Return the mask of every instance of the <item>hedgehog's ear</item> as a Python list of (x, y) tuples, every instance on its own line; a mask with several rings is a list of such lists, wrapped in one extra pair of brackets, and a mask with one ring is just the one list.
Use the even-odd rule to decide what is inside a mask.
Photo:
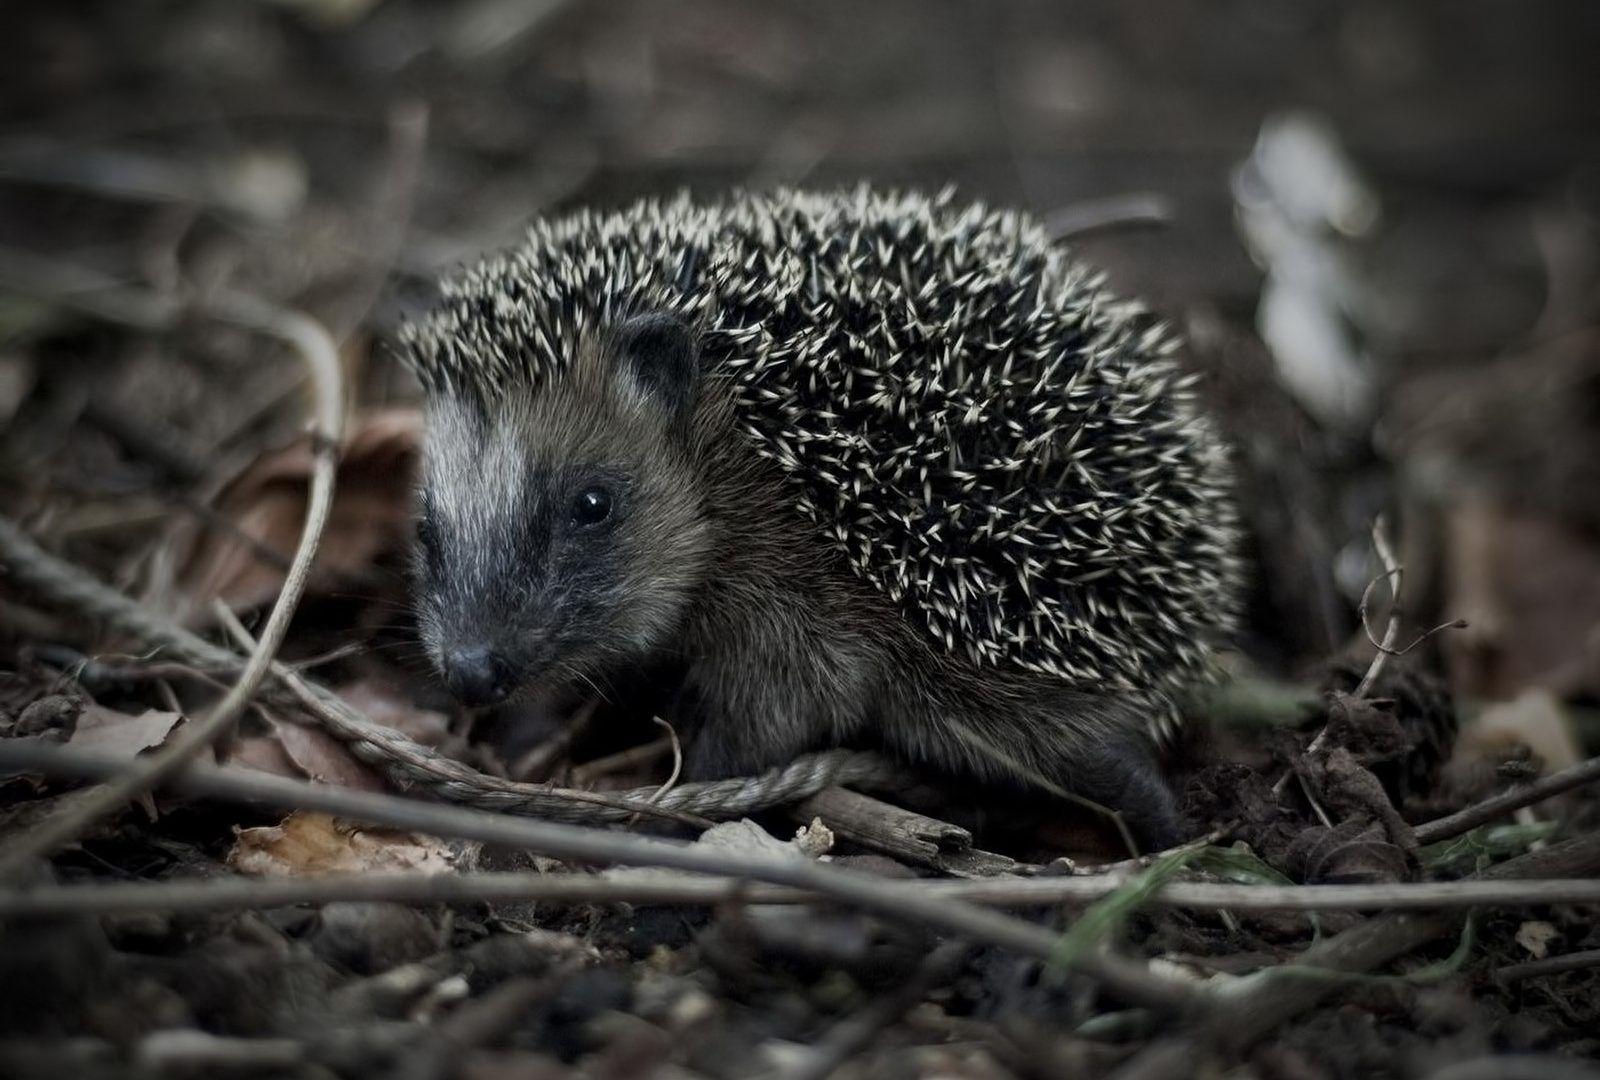
[(615, 328), (612, 347), (618, 374), (635, 391), (676, 419), (687, 415), (695, 400), (699, 375), (696, 342), (692, 331), (682, 320), (668, 313), (651, 313), (630, 318)]

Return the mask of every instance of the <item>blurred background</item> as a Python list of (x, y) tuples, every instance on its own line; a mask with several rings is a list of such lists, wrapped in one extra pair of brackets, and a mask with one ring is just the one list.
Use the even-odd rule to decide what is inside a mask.
[[(10, 3), (0, 62), (0, 505), (54, 548), (197, 624), (217, 597), (246, 612), (270, 599), (293, 541), (309, 458), (298, 444), (305, 393), (299, 365), (252, 334), (191, 314), (206, 296), (241, 294), (312, 313), (338, 337), (360, 406), (334, 528), (290, 655), (337, 650), (348, 678), (416, 670), (405, 636), (403, 564), (413, 393), (386, 344), (438, 271), (514, 239), (531, 216), (673, 191), (872, 182), (939, 189), (1031, 210), (1071, 249), (1179, 328), (1238, 456), (1256, 585), (1240, 647), (1253, 669), (1302, 680), (1361, 637), (1356, 609), (1374, 573), (1371, 523), (1387, 510), (1408, 572), (1405, 642), (1439, 621), (1471, 624), (1427, 639), (1414, 653), (1470, 702), (1538, 697), (1537, 709), (1572, 741), (1600, 692), (1600, 356), (1596, 338), (1600, 139), (1600, 8), (1588, 0), (1390, 4), (1376, 0), (1077, 2), (637, 0), (245, 0), (151, 3)], [(73, 639), (60, 620), (11, 595), (0, 612), (24, 700), (39, 692), (30, 665), (71, 659), (39, 644)]]

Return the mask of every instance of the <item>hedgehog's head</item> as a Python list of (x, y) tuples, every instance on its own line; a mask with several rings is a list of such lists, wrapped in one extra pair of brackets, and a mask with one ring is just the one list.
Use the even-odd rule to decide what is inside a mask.
[(417, 603), (421, 636), (451, 691), (469, 704), (498, 703), (528, 685), (596, 677), (620, 662), (641, 659), (670, 646), (687, 604), (704, 579), (711, 537), (690, 444), (700, 371), (692, 330), (673, 316), (652, 314), (622, 322), (529, 385), (489, 395), (468, 391), (431, 393), (416, 559)]

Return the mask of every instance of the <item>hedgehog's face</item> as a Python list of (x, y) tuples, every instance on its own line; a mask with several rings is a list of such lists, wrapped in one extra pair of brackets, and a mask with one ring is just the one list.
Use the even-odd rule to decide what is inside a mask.
[(431, 399), (416, 558), (417, 604), (421, 635), (450, 690), (469, 704), (492, 704), (534, 684), (599, 679), (615, 665), (644, 659), (669, 647), (688, 603), (703, 581), (711, 536), (686, 441), (698, 378), (694, 342), (686, 326), (665, 316), (645, 316), (616, 327), (603, 345), (584, 350), (563, 373), (485, 405), (447, 395)]

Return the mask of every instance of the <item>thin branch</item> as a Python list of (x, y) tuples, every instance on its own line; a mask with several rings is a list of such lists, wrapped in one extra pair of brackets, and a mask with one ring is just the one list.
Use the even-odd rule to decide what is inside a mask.
[(1600, 949), (1593, 949), (1542, 958), (1500, 967), (1493, 974), (1496, 981), (1505, 984), (1525, 979), (1600, 967)]
[[(1360, 601), (1359, 614), (1364, 631), (1377, 650), (1373, 660), (1351, 695), (1358, 700), (1365, 697), (1376, 683), (1386, 664), (1399, 630), (1401, 589), (1403, 581), (1403, 566), (1397, 561), (1387, 535), (1387, 528), (1383, 515), (1377, 515), (1372, 526), (1372, 542), (1384, 571), (1368, 583)], [(1389, 580), (1391, 594), (1390, 617), (1381, 643), (1372, 636), (1368, 620), (1368, 606), (1371, 592), (1378, 580)], [(1332, 823), (1307, 784), (1301, 780), (1309, 804), (1325, 826), (1332, 828)], [(1321, 749), (1327, 737), (1328, 729), (1325, 723), (1306, 747), (1305, 756), (1310, 756)], [(1291, 777), (1298, 775), (1294, 769), (1282, 774), (1273, 786), (1273, 795), (1281, 795)]]
[(164, 331), (175, 325), (183, 311), (183, 305), (175, 297), (138, 287), (88, 268), (11, 248), (0, 248), (0, 288), (111, 322), (150, 332)]
[[(1375, 522), (1373, 540), (1385, 569), (1373, 578), (1364, 589), (1358, 610), (1363, 631), (1377, 653), (1371, 666), (1355, 692), (1356, 697), (1362, 697), (1371, 690), (1386, 658), (1404, 656), (1432, 637), (1447, 629), (1466, 629), (1470, 624), (1464, 619), (1452, 619), (1438, 624), (1420, 633), (1407, 645), (1396, 648), (1393, 643), (1398, 631), (1399, 611), (1399, 592), (1403, 568), (1396, 560), (1380, 530), (1382, 518)], [(1391, 617), (1382, 642), (1373, 636), (1368, 618), (1368, 606), (1371, 592), (1378, 581), (1392, 579)]]
[(136, 758), (100, 788), (0, 852), (0, 880), (14, 875), (24, 866), (72, 842), (97, 821), (113, 813), (136, 796), (155, 787), (194, 760), (230, 729), (265, 679), (305, 587), (322, 534), (331, 510), (344, 412), (342, 378), (337, 349), (321, 325), (302, 313), (281, 309), (249, 297), (228, 296), (208, 308), (209, 313), (284, 342), (295, 350), (310, 373), (314, 396), (311, 423), (314, 459), (306, 516), (295, 556), (257, 646), (234, 685), (206, 718), (185, 725), (165, 747), (150, 756)]
[[(551, 787), (547, 785), (521, 785), (489, 777), (449, 759), (417, 753), (412, 743), (404, 760), (411, 765), (429, 764), (432, 773), (447, 773), (447, 781), (458, 785), (469, 781), (484, 789), (498, 791), (507, 787), (524, 788), (538, 786), (541, 795), (563, 802), (629, 812), (635, 816), (650, 815), (698, 829), (708, 828), (713, 823), (698, 815), (673, 808), (661, 807), (624, 793), (616, 794)], [(360, 718), (331, 693), (310, 682), (286, 665), (275, 664), (273, 674), (303, 710), (320, 721), (331, 734), (348, 738), (354, 724), (371, 725), (370, 721)], [(394, 731), (387, 747), (392, 751), (411, 741)], [(360, 750), (360, 744), (348, 743), (357, 756), (367, 760)], [(397, 752), (392, 760), (402, 760)]]
[[(1209, 1024), (1209, 1036), (1217, 1043), (1240, 1050), (1272, 1032), (1281, 1024), (1310, 1009), (1343, 985), (1339, 979), (1310, 979), (1270, 969), (1230, 985)], [(1318, 968), (1331, 973), (1363, 973), (1383, 965), (1425, 944), (1454, 932), (1462, 925), (1460, 912), (1399, 912), (1371, 919), (1313, 946), (1291, 964), (1296, 973)], [(1532, 892), (1533, 881), (1547, 877), (1591, 875), (1600, 869), (1600, 833), (1574, 839), (1506, 861), (1472, 877), (1469, 881), (1514, 883)]]
[(1517, 1054), (1488, 1055), (1452, 1063), (1428, 1073), (1422, 1080), (1595, 1080), (1595, 1071), (1592, 1064), (1569, 1057), (1552, 1054)]
[[(1363, 629), (1377, 650), (1372, 662), (1353, 692), (1353, 697), (1360, 699), (1366, 697), (1381, 675), (1398, 636), (1401, 610), (1401, 593), (1404, 569), (1396, 558), (1389, 541), (1384, 518), (1380, 514), (1374, 521), (1372, 529), (1372, 543), (1384, 570), (1380, 578), (1389, 581), (1391, 600), (1389, 618), (1381, 643), (1373, 639), (1368, 621), (1368, 606), (1371, 590), (1378, 578), (1369, 583), (1363, 594), (1359, 607), (1359, 614)], [(1308, 748), (1308, 753), (1318, 749), (1327, 729), (1323, 730)]]
[(215, 1035), (197, 1030), (173, 1029), (152, 1032), (142, 1037), (134, 1048), (134, 1057), (139, 1066), (155, 1075), (187, 1074), (192, 1075), (262, 1071), (280, 1074), (297, 1072), (304, 1067), (308, 1055), (307, 1046), (292, 1038), (250, 1038)]
[(1519, 809), (1561, 794), (1600, 779), (1600, 756), (1584, 761), (1552, 775), (1492, 797), (1458, 812), (1418, 826), (1413, 830), (1419, 844), (1428, 844), (1454, 837)]
[[(490, 872), (452, 875), (386, 872), (284, 879), (225, 878), (200, 880), (39, 886), (0, 890), (0, 918), (56, 914), (101, 915), (154, 912), (177, 913), (259, 910), (292, 905), (343, 902), (449, 903), (532, 902), (559, 905), (614, 904), (698, 907), (737, 902), (778, 905), (815, 902), (815, 893), (783, 886), (751, 886), (743, 882), (661, 872), (647, 876), (614, 878), (581, 874)], [(1425, 910), (1560, 903), (1600, 903), (1600, 880), (1563, 878), (1532, 881), (1477, 880), (1371, 885), (1288, 886), (1171, 882), (1148, 897), (1152, 905), (1189, 909), (1264, 912), (1360, 910)], [(1127, 885), (1121, 877), (1050, 878), (971, 881), (929, 880), (911, 886), (923, 895), (969, 904), (1020, 908), (1088, 904)]]
[(674, 741), (666, 736), (650, 742), (636, 746), (572, 767), (570, 771), (570, 782), (577, 784), (587, 784), (621, 771), (652, 762), (673, 750)]
[[(170, 779), (171, 788), (187, 794), (269, 805), (282, 810), (315, 810), (358, 821), (541, 853), (552, 857), (591, 863), (663, 868), (798, 888), (895, 919), (911, 919), (958, 936), (1055, 962), (1060, 936), (1045, 927), (932, 893), (915, 883), (896, 882), (792, 857), (712, 850), (647, 837), (417, 801), (383, 794), (309, 784), (245, 770), (193, 766)], [(1069, 965), (1134, 1003), (1168, 1012), (1185, 1010), (1195, 1002), (1191, 987), (1152, 973), (1144, 965), (1103, 951), (1075, 957)], [(60, 747), (0, 739), (0, 770), (102, 779), (119, 773), (127, 766), (123, 758)]]
[(574, 741), (584, 732), (602, 703), (602, 699), (596, 695), (583, 702), (561, 726), (558, 730), (520, 755), (507, 772), (510, 777), (519, 781), (544, 779), (552, 773), (559, 759), (565, 757)]
[(671, 746), (673, 765), (669, 776), (650, 799), (652, 803), (657, 801), (677, 784), (682, 771), (683, 755), (678, 735), (673, 725), (660, 717), (652, 717), (652, 722), (663, 728), (666, 732)]

